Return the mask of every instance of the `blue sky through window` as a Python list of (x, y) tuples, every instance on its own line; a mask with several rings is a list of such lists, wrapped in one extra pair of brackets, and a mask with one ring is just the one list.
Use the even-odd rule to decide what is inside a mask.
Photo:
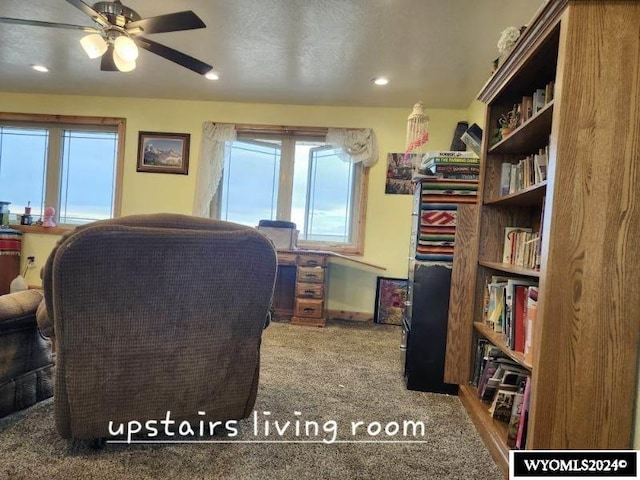
[(12, 214), (22, 214), (30, 201), (34, 221), (38, 220), (47, 201), (45, 188), (47, 175), (51, 174), (60, 181), (58, 193), (60, 204), (55, 206), (60, 216), (60, 223), (77, 224), (113, 216), (113, 198), (115, 187), (115, 176), (117, 149), (117, 133), (110, 132), (64, 130), (61, 139), (60, 172), (47, 172), (47, 160), (50, 143), (50, 131), (45, 128), (22, 128), (3, 126), (0, 130), (0, 200), (11, 202), (9, 209)]
[[(335, 242), (350, 242), (350, 229), (354, 167), (337, 156), (336, 151), (321, 141), (295, 140), (291, 203), (291, 216), (287, 219), (295, 223), (303, 240)], [(283, 159), (282, 146), (280, 141), (258, 139), (254, 140), (241, 139), (228, 145), (221, 189), (221, 218), (227, 220), (256, 227), (260, 219), (276, 219), (278, 202), (281, 163)]]

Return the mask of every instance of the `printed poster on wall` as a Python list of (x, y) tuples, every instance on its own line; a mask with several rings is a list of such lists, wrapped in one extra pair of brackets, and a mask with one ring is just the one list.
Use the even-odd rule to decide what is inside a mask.
[(413, 185), (411, 181), (414, 161), (418, 161), (419, 154), (392, 153), (388, 153), (387, 158), (387, 173), (385, 191), (386, 194), (413, 194)]

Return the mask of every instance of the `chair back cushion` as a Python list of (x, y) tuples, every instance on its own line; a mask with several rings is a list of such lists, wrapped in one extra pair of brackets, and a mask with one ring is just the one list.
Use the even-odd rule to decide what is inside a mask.
[(170, 412), (173, 420), (193, 422), (238, 419), (248, 416), (255, 400), (261, 336), (273, 292), (277, 262), (273, 244), (255, 229), (231, 223), (172, 214), (134, 216), (98, 222), (77, 229), (63, 240), (52, 254), (47, 271), (53, 315), (57, 344), (58, 368), (56, 376), (56, 423), (63, 437), (94, 438), (107, 436), (108, 422), (161, 420)]

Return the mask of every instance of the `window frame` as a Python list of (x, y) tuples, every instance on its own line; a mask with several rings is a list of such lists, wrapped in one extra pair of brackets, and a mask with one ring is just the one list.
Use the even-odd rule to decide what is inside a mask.
[[(117, 135), (115, 184), (113, 195), (113, 219), (121, 216), (122, 202), (122, 188), (124, 169), (124, 151), (126, 127), (126, 119), (114, 117), (71, 116), (67, 115), (35, 114), (0, 112), (0, 124), (7, 127), (44, 128), (54, 131), (60, 132), (65, 129), (84, 129), (88, 131), (105, 131), (99, 127), (111, 127)], [(50, 141), (53, 137), (55, 143), (54, 148), (48, 148), (47, 153), (45, 183), (45, 205), (55, 202), (56, 210), (55, 222), (58, 222), (60, 212), (59, 205), (60, 200), (59, 181), (50, 171), (53, 166), (58, 177), (62, 176), (60, 153), (61, 153), (61, 144), (56, 140), (63, 139), (61, 135), (54, 136), (50, 135)], [(58, 225), (63, 228), (67, 227), (72, 228), (78, 225), (66, 224)]]
[[(350, 244), (299, 240), (297, 245), (299, 250), (314, 250), (329, 251), (347, 255), (363, 255), (364, 251), (369, 169), (360, 163), (356, 163), (353, 194), (353, 210), (354, 214), (351, 222), (352, 240)], [(318, 127), (287, 127), (267, 126), (263, 127), (236, 125), (237, 140), (255, 140), (259, 137), (266, 139), (271, 138), (281, 140), (281, 152), (288, 148), (292, 149), (291, 144), (294, 140), (326, 142), (328, 128)], [(292, 204), (293, 173), (295, 158), (288, 162), (283, 160), (284, 154), (281, 158), (281, 166), (279, 174), (278, 199), (276, 211), (276, 219), (290, 221)], [(223, 171), (216, 193), (213, 197), (210, 211), (217, 219), (221, 218), (221, 196), (225, 177)]]

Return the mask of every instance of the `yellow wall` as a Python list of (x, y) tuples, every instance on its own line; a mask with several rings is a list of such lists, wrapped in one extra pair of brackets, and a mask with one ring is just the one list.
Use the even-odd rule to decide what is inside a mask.
[[(409, 195), (384, 195), (386, 172), (386, 153), (404, 151), (407, 117), (411, 112), (411, 104), (404, 108), (378, 108), (229, 103), (219, 102), (20, 94), (0, 93), (0, 112), (14, 112), (119, 117), (126, 118), (125, 160), (123, 184), (122, 214), (162, 212), (191, 213), (203, 121), (208, 120), (215, 122), (338, 127), (370, 127), (376, 131), (379, 144), (380, 160), (370, 171), (364, 254), (362, 260), (384, 266), (387, 270), (380, 275), (406, 278), (412, 199)], [(191, 133), (189, 176), (136, 172), (137, 137), (140, 130)], [(329, 309), (365, 312), (374, 312), (376, 274), (343, 267), (334, 267), (330, 274)], [(430, 119), (430, 134), (429, 149), (448, 149), (458, 120), (466, 120), (467, 110), (440, 110), (427, 108)], [(24, 235), (23, 261), (28, 255), (35, 255), (38, 267), (42, 265), (57, 238), (44, 235)], [(28, 283), (39, 284), (38, 268), (28, 273)]]
[(467, 110), (467, 118), (470, 126), (475, 123), (483, 129), (483, 135), (485, 130), (484, 125), (486, 119), (486, 105), (478, 100), (474, 100), (469, 106)]

